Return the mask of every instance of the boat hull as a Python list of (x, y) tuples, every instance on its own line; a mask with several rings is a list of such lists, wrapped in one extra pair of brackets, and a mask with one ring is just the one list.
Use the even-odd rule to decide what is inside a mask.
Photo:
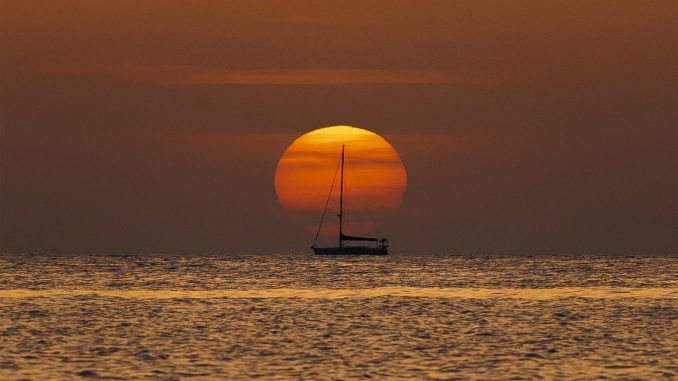
[(388, 255), (388, 247), (376, 247), (354, 246), (348, 246), (346, 247), (329, 247), (323, 248), (317, 247), (313, 247), (314, 254), (317, 255), (343, 256), (358, 255)]

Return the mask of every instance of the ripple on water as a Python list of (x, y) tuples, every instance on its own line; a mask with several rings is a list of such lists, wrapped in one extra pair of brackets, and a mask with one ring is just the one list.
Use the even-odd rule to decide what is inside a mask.
[(551, 377), (663, 379), (676, 377), (674, 354), (678, 352), (675, 336), (677, 259), (671, 258), (476, 258), (423, 256), (338, 260), (302, 256), (243, 256), (233, 257), (128, 256), (109, 257), (77, 256), (5, 256), (0, 261), (0, 379), (167, 379), (189, 377), (200, 379), (271, 379), (440, 378), (517, 378)]

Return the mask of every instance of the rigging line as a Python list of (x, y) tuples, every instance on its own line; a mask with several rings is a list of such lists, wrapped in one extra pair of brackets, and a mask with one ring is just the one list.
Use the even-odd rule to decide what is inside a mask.
[(340, 164), (341, 164), (341, 160), (340, 159), (335, 170), (335, 172), (332, 183), (324, 208), (320, 223), (317, 231), (315, 237), (314, 241), (313, 246), (315, 246), (321, 230), (324, 220), (328, 206), (336, 180), (336, 179)]

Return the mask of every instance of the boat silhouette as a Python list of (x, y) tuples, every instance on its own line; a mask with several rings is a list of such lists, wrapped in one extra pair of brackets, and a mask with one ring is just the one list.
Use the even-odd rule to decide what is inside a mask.
[[(312, 248), (315, 255), (388, 255), (388, 240), (385, 238), (362, 237), (349, 235), (343, 233), (343, 225), (344, 211), (343, 207), (344, 189), (345, 146), (346, 145), (342, 145), (340, 160), (337, 167), (340, 172), (340, 187), (339, 210), (338, 216), (339, 220), (338, 246), (334, 247), (320, 247), (316, 246), (318, 238), (324, 219), (337, 175), (337, 170), (335, 173), (330, 190), (323, 212), (320, 224), (318, 228)], [(346, 245), (351, 242), (375, 242), (376, 246), (356, 245)]]

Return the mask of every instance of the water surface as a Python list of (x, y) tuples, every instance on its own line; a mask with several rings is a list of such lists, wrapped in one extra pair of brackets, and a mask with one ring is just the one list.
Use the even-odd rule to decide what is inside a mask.
[(620, 378), (662, 379), (676, 377), (678, 286), (678, 259), (669, 257), (606, 257), (485, 258), (405, 255), (384, 257), (321, 258), (308, 255), (140, 256), (4, 255), (0, 259), (0, 379), (208, 379), (212, 378), (319, 379), (393, 378), (455, 379), (462, 378)]

